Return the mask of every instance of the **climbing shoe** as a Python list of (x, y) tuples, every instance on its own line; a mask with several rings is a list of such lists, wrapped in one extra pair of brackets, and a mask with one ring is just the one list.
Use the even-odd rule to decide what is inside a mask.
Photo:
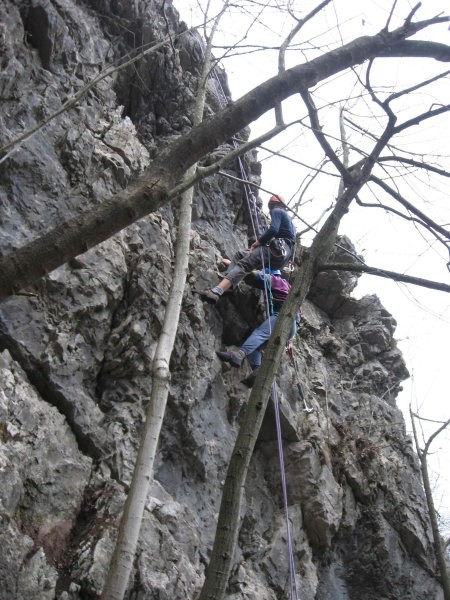
[(241, 384), (242, 383), (249, 388), (252, 388), (258, 372), (258, 369), (256, 369), (250, 373), (245, 379), (241, 380)]
[(220, 360), (230, 363), (233, 367), (240, 367), (245, 357), (245, 353), (241, 350), (235, 352), (215, 351)]
[(200, 299), (211, 304), (216, 304), (218, 301), (220, 297), (219, 295), (214, 293), (211, 289), (206, 289), (201, 292), (200, 293)]

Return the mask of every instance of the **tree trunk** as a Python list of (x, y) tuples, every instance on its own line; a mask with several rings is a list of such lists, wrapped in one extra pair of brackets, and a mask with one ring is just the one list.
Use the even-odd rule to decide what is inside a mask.
[(225, 481), (212, 554), (201, 593), (198, 600), (223, 600), (233, 561), (238, 535), (240, 514), (246, 478), (250, 461), (269, 399), (273, 381), (290, 334), (293, 320), (309, 290), (319, 259), (324, 260), (332, 249), (337, 235), (338, 225), (362, 183), (358, 183), (349, 188), (337, 202), (335, 207), (322, 228), (315, 238), (296, 275), (288, 297), (283, 305), (266, 349), (263, 360), (249, 398), (246, 411), (234, 446)]
[[(145, 424), (130, 488), (125, 504), (124, 511), (119, 528), (118, 536), (102, 594), (102, 600), (122, 600), (125, 594), (136, 551), (144, 511), (149, 488), (153, 478), (153, 467), (162, 424), (166, 408), (170, 384), (170, 360), (176, 336), (188, 268), (193, 192), (192, 186), (184, 192), (181, 197), (174, 270), (163, 325), (152, 364), (152, 394), (148, 405)], [(200, 84), (197, 94), (194, 118), (194, 125), (202, 122), (206, 93), (206, 81), (211, 67), (211, 50), (212, 36), (207, 45)], [(194, 176), (198, 165), (193, 164), (186, 173), (187, 178)]]
[(431, 488), (429, 477), (427, 459), (427, 455), (422, 453), (420, 459), (421, 469), (430, 520), (432, 529), (435, 551), (441, 577), (441, 583), (444, 593), (444, 600), (450, 600), (450, 582), (445, 557), (445, 552), (440, 533)]
[(427, 458), (430, 445), (434, 438), (450, 424), (450, 420), (446, 421), (426, 442), (424, 450), (421, 451), (415, 423), (415, 416), (410, 408), (410, 415), (416, 449), (420, 462), (421, 471), (432, 531), (435, 553), (441, 577), (441, 583), (444, 594), (444, 600), (450, 600), (450, 577), (447, 569), (447, 565), (445, 555), (445, 547), (439, 531), (438, 521), (433, 499), (428, 469)]

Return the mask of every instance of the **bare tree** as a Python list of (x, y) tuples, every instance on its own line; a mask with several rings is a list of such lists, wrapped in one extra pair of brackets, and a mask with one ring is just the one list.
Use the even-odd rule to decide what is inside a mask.
[[(153, 468), (170, 386), (170, 372), (169, 365), (177, 331), (188, 267), (192, 214), (193, 187), (189, 187), (181, 194), (174, 269), (162, 329), (151, 366), (152, 376), (152, 392), (148, 404), (146, 417), (129, 491), (126, 500), (113, 555), (105, 582), (101, 598), (105, 600), (122, 600), (126, 590), (135, 555), (149, 488), (153, 479)], [(207, 40), (202, 71), (199, 81), (193, 118), (194, 125), (198, 125), (203, 119), (206, 94), (206, 86), (211, 67), (211, 50), (213, 37), (221, 16), (228, 9), (225, 1), (222, 11), (215, 20)], [(187, 171), (186, 178), (193, 177), (198, 169), (195, 162)]]
[(443, 541), (440, 534), (439, 529), (437, 513), (435, 508), (431, 486), (428, 465), (428, 456), (431, 444), (437, 437), (441, 433), (450, 425), (450, 419), (440, 424), (440, 427), (429, 436), (422, 447), (420, 443), (416, 425), (416, 420), (421, 420), (424, 418), (413, 412), (410, 404), (410, 415), (416, 449), (417, 454), (419, 458), (422, 476), (432, 530), (436, 557), (441, 577), (441, 582), (444, 593), (445, 600), (450, 600), (450, 576), (446, 565), (445, 552), (446, 545)]

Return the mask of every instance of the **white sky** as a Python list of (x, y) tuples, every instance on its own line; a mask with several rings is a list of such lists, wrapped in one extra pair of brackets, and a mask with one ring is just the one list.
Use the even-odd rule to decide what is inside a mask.
[[(450, 337), (450, 295), (445, 293), (393, 282), (379, 277), (364, 275), (360, 279), (355, 296), (376, 293), (398, 322), (396, 337), (411, 375), (398, 399), (398, 404), (407, 416), (409, 402), (424, 417), (444, 421), (450, 417), (448, 341)], [(346, 233), (369, 265), (443, 282), (450, 283), (449, 271), (446, 266), (449, 256), (420, 229), (380, 209), (353, 207), (342, 223), (340, 233)], [(247, 46), (246, 53), (238, 57), (228, 56), (222, 63), (227, 73), (233, 98), (237, 98), (277, 73), (277, 51), (254, 52), (254, 44), (265, 44), (273, 48), (279, 45), (294, 24), (293, 20), (276, 9), (266, 8), (249, 31), (249, 10), (242, 11), (222, 20), (219, 34), (215, 38), (217, 46), (239, 42)], [(297, 64), (362, 35), (371, 35), (383, 29), (393, 3), (389, 0), (366, 0), (358, 3), (345, 0), (335, 0), (294, 38), (297, 49), (286, 54), (286, 67)], [(376, 123), (383, 121), (382, 113), (376, 110), (368, 98), (360, 99), (356, 91), (356, 75), (351, 73), (337, 76), (314, 89), (315, 103), (324, 105), (320, 112), (320, 120), (326, 132), (337, 137), (330, 142), (336, 151), (339, 147), (339, 110), (343, 102), (327, 104), (330, 100), (344, 99), (353, 120), (374, 132)], [(450, 224), (450, 209), (447, 180), (428, 179), (423, 173), (414, 172), (405, 180), (395, 179), (404, 198), (434, 216), (434, 220), (442, 224)], [(374, 64), (372, 84), (385, 86), (385, 93), (397, 85), (410, 86), (450, 69), (450, 64), (422, 59), (381, 59)], [(289, 199), (299, 198), (299, 189), (311, 175), (312, 170), (261, 151), (258, 155), (263, 165), (262, 186)], [(450, 130), (450, 116), (445, 116), (408, 130), (399, 142), (404, 150), (432, 153), (435, 159), (446, 151)], [(317, 168), (324, 154), (317, 143), (305, 133), (305, 128), (297, 126), (264, 145)], [(450, 457), (450, 431), (438, 437), (431, 448), (436, 451), (431, 465), (439, 479), (435, 502), (443, 513), (450, 515), (450, 471), (447, 464)], [(304, 203), (298, 212), (309, 222), (314, 222), (331, 203), (337, 192), (338, 178), (314, 180), (304, 192)], [(447, 102), (450, 95), (450, 79), (444, 80), (393, 104), (394, 109), (401, 106), (399, 122), (424, 111), (435, 102)], [(414, 20), (450, 13), (449, 0), (426, 0)], [(306, 116), (304, 105), (298, 96), (283, 102), (285, 122)], [(417, 35), (417, 39), (430, 39), (450, 44), (449, 24), (442, 24)], [(389, 29), (399, 26), (417, 2), (398, 0)], [(199, 24), (200, 18), (188, 6), (198, 4), (192, 0), (179, 0), (177, 8), (189, 26)], [(274, 126), (273, 111), (251, 125), (252, 138)], [(371, 149), (371, 137), (358, 135), (348, 124), (345, 130), (350, 143)], [(317, 3), (305, 0), (290, 2), (298, 18), (305, 16)], [(428, 435), (437, 428), (438, 424), (428, 424), (425, 429)], [(367, 202), (375, 202), (379, 195), (367, 195), (363, 198)], [(355, 152), (351, 152), (350, 164), (361, 157)], [(362, 77), (366, 70), (364, 66), (354, 69)], [(450, 171), (449, 158), (439, 161)], [(239, 2), (255, 13), (247, 0)], [(335, 173), (334, 168), (327, 164), (326, 171)], [(214, 55), (219, 56), (224, 51), (217, 48)], [(268, 194), (261, 193), (262, 200), (267, 200)], [(222, 6), (218, 0), (212, 6)]]

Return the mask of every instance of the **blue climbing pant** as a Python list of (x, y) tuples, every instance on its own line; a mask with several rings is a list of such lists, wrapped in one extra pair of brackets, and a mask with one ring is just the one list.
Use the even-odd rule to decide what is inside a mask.
[[(244, 351), (252, 370), (254, 370), (260, 366), (262, 361), (262, 351), (266, 345), (274, 328), (278, 315), (273, 315), (265, 320), (264, 322), (255, 329), (241, 346), (240, 349)], [(289, 337), (290, 340), (297, 332), (297, 323), (294, 321)]]

